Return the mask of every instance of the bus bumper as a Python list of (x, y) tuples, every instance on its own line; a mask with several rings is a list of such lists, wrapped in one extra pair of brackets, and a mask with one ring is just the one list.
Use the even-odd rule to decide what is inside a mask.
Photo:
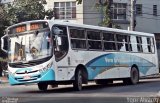
[(50, 81), (54, 81), (55, 79), (55, 73), (53, 69), (49, 69), (49, 70), (43, 73), (41, 73), (34, 75), (29, 75), (30, 78), (28, 79), (24, 79), (24, 77), (19, 77), (21, 76), (15, 77), (17, 76), (11, 76), (13, 75), (9, 74), (9, 81), (10, 85), (20, 85), (34, 83), (44, 82), (47, 81), (45, 82)]

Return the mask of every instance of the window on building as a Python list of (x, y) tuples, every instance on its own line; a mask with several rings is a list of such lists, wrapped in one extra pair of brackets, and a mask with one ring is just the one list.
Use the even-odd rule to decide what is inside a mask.
[(157, 5), (153, 5), (153, 15), (156, 16), (157, 16)]
[(136, 4), (136, 15), (142, 15), (142, 4)]
[(127, 4), (125, 3), (114, 3), (112, 6), (111, 13), (112, 11), (112, 19), (115, 20), (126, 20), (126, 8)]
[(72, 19), (76, 18), (76, 2), (55, 2), (54, 5), (55, 15), (55, 19)]

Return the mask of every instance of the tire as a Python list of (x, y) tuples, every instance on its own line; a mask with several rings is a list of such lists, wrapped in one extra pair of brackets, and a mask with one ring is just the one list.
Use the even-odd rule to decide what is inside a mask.
[(129, 74), (131, 74), (130, 81), (132, 85), (134, 85), (138, 83), (139, 81), (139, 72), (137, 68), (136, 67), (132, 67), (131, 69), (131, 73)]
[(75, 79), (73, 85), (74, 89), (77, 91), (81, 91), (82, 89), (83, 78), (82, 74), (82, 70), (78, 69), (77, 71), (76, 69), (75, 75)]
[(124, 84), (133, 85), (137, 84), (139, 81), (139, 72), (137, 68), (136, 67), (132, 67), (130, 73), (130, 78), (127, 78), (123, 79), (123, 82)]
[(44, 91), (46, 91), (48, 87), (48, 84), (46, 83), (38, 83), (38, 86), (39, 90)]

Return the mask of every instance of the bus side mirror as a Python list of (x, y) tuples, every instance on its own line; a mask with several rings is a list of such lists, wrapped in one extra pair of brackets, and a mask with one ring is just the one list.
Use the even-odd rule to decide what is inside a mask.
[(59, 35), (63, 33), (63, 31), (57, 27), (53, 27), (53, 34), (55, 35)]
[(4, 48), (6, 44), (4, 43), (6, 43), (4, 39), (7, 39), (9, 37), (7, 35), (3, 35), (5, 36), (1, 37), (1, 50), (5, 52), (6, 53), (7, 53), (9, 52), (5, 49)]

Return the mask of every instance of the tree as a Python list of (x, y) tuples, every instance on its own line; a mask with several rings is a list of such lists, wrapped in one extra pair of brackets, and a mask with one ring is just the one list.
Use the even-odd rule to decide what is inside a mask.
[[(0, 37), (1, 39), (2, 35), (4, 35), (5, 26), (9, 24), (8, 23), (6, 20), (6, 13), (4, 9), (4, 4), (1, 4), (0, 2)], [(2, 69), (7, 69), (3, 67), (5, 66), (3, 65), (6, 64), (6, 63), (3, 58), (6, 58), (7, 54), (6, 56), (6, 52), (5, 54), (0, 48), (0, 57), (4, 57), (2, 58), (0, 58), (0, 76), (2, 76), (2, 72), (4, 70)], [(0, 44), (0, 46), (1, 46), (1, 45)]]
[(33, 20), (37, 20), (44, 19), (47, 13), (47, 16), (51, 17), (52, 16), (53, 18), (53, 10), (45, 11), (44, 6), (44, 0), (17, 0), (12, 3), (14, 4), (9, 5), (6, 9), (8, 14), (7, 15), (8, 18), (7, 18), (10, 23), (12, 24), (25, 21)]

